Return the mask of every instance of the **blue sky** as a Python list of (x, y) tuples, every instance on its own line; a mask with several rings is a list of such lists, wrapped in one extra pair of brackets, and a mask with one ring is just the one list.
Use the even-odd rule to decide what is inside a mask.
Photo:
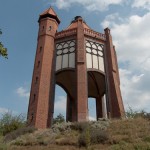
[[(15, 113), (27, 113), (28, 102), (33, 68), (37, 42), (38, 24), (38, 18), (40, 13), (41, 13), (52, 5), (61, 20), (59, 30), (61, 30), (69, 25), (71, 21), (75, 16), (80, 15), (82, 16), (90, 27), (95, 30), (103, 33), (103, 29), (107, 27), (111, 28), (111, 33), (113, 37), (113, 42), (116, 47), (118, 57), (121, 86), (123, 100), (126, 110), (130, 106), (136, 110), (144, 110), (150, 112), (150, 63), (150, 27), (149, 29), (150, 21), (150, 0), (111, 0), (106, 1), (98, 0), (42, 0), (38, 1), (28, 0), (24, 1), (16, 0), (11, 1), (9, 0), (1, 0), (0, 5), (0, 28), (4, 32), (0, 39), (8, 49), (9, 57), (8, 61), (1, 57), (0, 58), (0, 114), (9, 110), (13, 111)], [(57, 87), (56, 90), (56, 100), (55, 109), (56, 113), (65, 113), (65, 108), (66, 102), (65, 97), (65, 93), (61, 88)], [(90, 100), (91, 109), (91, 117), (94, 117), (95, 106), (92, 100)]]

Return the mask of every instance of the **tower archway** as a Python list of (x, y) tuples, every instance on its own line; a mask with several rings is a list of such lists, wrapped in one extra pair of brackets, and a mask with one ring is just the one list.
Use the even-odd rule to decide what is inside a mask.
[(56, 72), (56, 84), (57, 84), (63, 88), (66, 92), (67, 96), (66, 94), (66, 121), (76, 121), (76, 90), (75, 92), (76, 83), (75, 70), (73, 69), (63, 69), (61, 70)]
[(96, 107), (96, 99), (91, 97), (89, 97), (88, 100), (88, 119), (91, 121), (96, 121), (97, 120)]
[(55, 92), (54, 107), (54, 113), (53, 118), (55, 118), (60, 114), (62, 114), (63, 115), (65, 120), (66, 120), (66, 112), (67, 98), (67, 94), (65, 90), (60, 86), (56, 84), (55, 87)]

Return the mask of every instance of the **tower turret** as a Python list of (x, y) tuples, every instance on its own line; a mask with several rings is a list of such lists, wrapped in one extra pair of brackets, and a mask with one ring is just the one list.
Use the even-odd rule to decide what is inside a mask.
[(59, 18), (58, 17), (52, 8), (49, 8), (41, 14), (40, 13), (39, 22), (39, 27), (38, 40), (36, 54), (34, 68), (32, 80), (31, 91), (29, 103), (28, 114), (28, 124), (34, 126), (38, 128), (46, 128), (50, 126), (51, 124), (51, 118), (53, 118), (53, 109), (54, 101), (53, 103), (54, 96), (55, 84), (55, 80), (54, 76), (55, 72), (55, 52), (55, 48), (54, 41), (58, 26), (60, 22)]

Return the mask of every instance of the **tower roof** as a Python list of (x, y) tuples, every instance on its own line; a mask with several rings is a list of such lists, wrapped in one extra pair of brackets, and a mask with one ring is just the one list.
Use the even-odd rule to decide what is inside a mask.
[(39, 20), (43, 18), (49, 17), (52, 18), (56, 20), (58, 24), (60, 23), (60, 19), (59, 18), (52, 7), (49, 8), (42, 13), (40, 15)]
[(77, 28), (78, 20), (83, 20), (83, 27), (89, 29), (91, 29), (86, 23), (81, 16), (77, 16), (75, 17), (74, 18), (74, 19), (71, 23), (66, 29), (66, 30), (70, 29)]

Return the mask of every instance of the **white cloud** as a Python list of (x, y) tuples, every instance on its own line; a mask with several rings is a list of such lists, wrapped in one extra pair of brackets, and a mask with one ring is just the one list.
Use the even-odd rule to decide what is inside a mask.
[(29, 91), (25, 88), (23, 87), (19, 87), (16, 91), (16, 92), (20, 97), (24, 97), (28, 99), (29, 99), (29, 95), (30, 95)]
[[(111, 28), (111, 32), (113, 39), (114, 45), (116, 46), (116, 50), (118, 55), (118, 61), (119, 59), (121, 70), (120, 68), (121, 85), (122, 93), (124, 102), (127, 108), (127, 104), (131, 105), (133, 108), (138, 109), (144, 109), (148, 111), (150, 111), (150, 78), (149, 80), (150, 72), (150, 68), (149, 70), (150, 62), (150, 30), (149, 26), (150, 22), (150, 13), (148, 13), (142, 16), (134, 15), (124, 19), (119, 16), (118, 17), (111, 17), (107, 16), (101, 25), (105, 28), (108, 23)], [(113, 15), (116, 16), (116, 14)], [(122, 21), (117, 21), (120, 20)]]
[(83, 6), (86, 10), (91, 11), (103, 11), (107, 10), (110, 5), (118, 5), (122, 4), (125, 0), (106, 0), (108, 1), (100, 0), (54, 0), (56, 1), (52, 0), (54, 1), (46, 0), (49, 2), (53, 5), (57, 6), (60, 9), (65, 9), (69, 8), (73, 5), (77, 4)]
[(5, 113), (9, 112), (9, 110), (5, 108), (0, 108), (0, 115)]
[(64, 96), (57, 96), (56, 99), (54, 106), (54, 109), (56, 112), (59, 111), (59, 113), (63, 113), (66, 112), (66, 97)]
[(105, 19), (101, 24), (103, 28), (109, 27), (113, 27), (111, 26), (115, 25), (116, 20), (118, 22), (122, 22), (125, 20), (123, 18), (119, 17), (119, 14), (118, 13), (114, 13), (112, 14), (111, 14), (105, 17)]
[(150, 0), (134, 0), (133, 5), (132, 3), (132, 7), (140, 8), (144, 8), (145, 9), (150, 10)]
[(11, 110), (8, 108), (4, 108), (0, 107), (0, 119), (5, 113), (9, 113), (13, 115), (17, 115), (19, 113), (16, 111)]
[[(129, 106), (136, 110), (143, 110), (150, 111), (149, 106), (150, 108), (150, 94), (148, 90), (144, 90), (142, 85), (141, 87), (140, 84), (145, 80), (144, 78), (144, 74), (137, 75), (133, 75), (132, 73), (125, 69), (120, 69), (121, 83), (122, 94), (126, 110), (127, 110)], [(138, 88), (139, 87), (141, 88)]]
[(92, 121), (96, 121), (96, 118), (95, 118), (91, 116), (89, 116), (89, 120)]

